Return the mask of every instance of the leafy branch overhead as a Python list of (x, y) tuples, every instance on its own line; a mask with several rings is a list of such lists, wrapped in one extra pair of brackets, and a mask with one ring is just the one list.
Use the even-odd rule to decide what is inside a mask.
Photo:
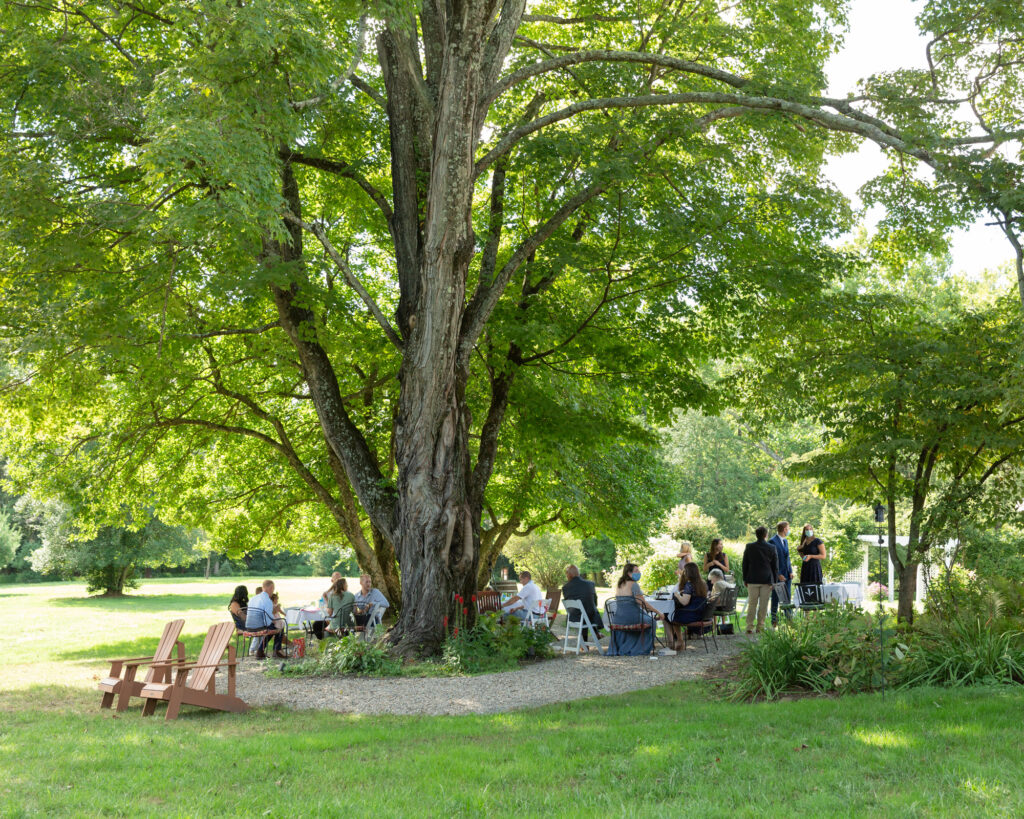
[[(1022, 25), (992, 0), (970, 12), (929, 2), (921, 19), (934, 34), (931, 72), (877, 77), (845, 100), (821, 96), (824, 59), (836, 47), (846, 11), (837, 1), (643, 4), (625, 10), (513, 0), (365, 7), (333, 2), (85, 2), (69, 5), (7, 4), (0, 13), (3, 151), (0, 160), (0, 342), (10, 366), (2, 444), (23, 471), (14, 476), (57, 495), (87, 489), (91, 506), (115, 517), (155, 506), (166, 519), (204, 525), (224, 544), (295, 545), (328, 529), (347, 538), (380, 586), (405, 603), (394, 641), (407, 652), (436, 647), (453, 592), (470, 593), (494, 556), (485, 531), (516, 531), (555, 518), (582, 531), (609, 518), (605, 463), (626, 465), (618, 488), (663, 485), (642, 454), (675, 409), (713, 404), (698, 364), (740, 350), (765, 302), (811, 295), (846, 264), (826, 240), (850, 224), (849, 206), (819, 175), (825, 150), (869, 138), (889, 151), (895, 167), (873, 190), (894, 207), (883, 238), (894, 255), (983, 210), (993, 215), (1019, 249), (1021, 132), (1015, 71)], [(624, 527), (639, 539), (661, 514), (636, 491), (622, 491)], [(957, 118), (966, 98), (976, 125)], [(914, 175), (921, 164), (933, 169), (932, 182)]]

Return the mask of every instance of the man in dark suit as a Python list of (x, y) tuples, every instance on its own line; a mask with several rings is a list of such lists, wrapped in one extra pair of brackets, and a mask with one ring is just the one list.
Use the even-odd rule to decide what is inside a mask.
[[(791, 601), (791, 583), (793, 575), (788, 544), (788, 533), (791, 525), (786, 521), (780, 521), (777, 525), (777, 533), (768, 541), (776, 550), (778, 558), (778, 581), (784, 583), (787, 591), (787, 603)], [(777, 622), (777, 614), (780, 601), (776, 592), (773, 588), (771, 600), (771, 621), (774, 626)], [(792, 617), (792, 611), (788, 609), (784, 611), (788, 619)]]
[[(591, 623), (595, 627), (591, 631), (591, 635), (594, 640), (599, 640), (601, 635), (600, 630), (605, 627), (597, 609), (596, 587), (594, 582), (580, 578), (578, 566), (570, 565), (566, 569), (567, 582), (562, 588), (562, 600), (578, 600), (581, 604)], [(576, 610), (569, 612), (569, 617), (572, 622), (577, 622), (580, 618)]]

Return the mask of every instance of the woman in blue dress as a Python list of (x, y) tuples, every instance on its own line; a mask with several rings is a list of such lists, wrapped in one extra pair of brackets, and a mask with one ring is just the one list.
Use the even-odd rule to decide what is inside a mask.
[(634, 656), (650, 654), (653, 650), (654, 630), (661, 614), (646, 602), (639, 581), (641, 574), (639, 566), (633, 563), (626, 563), (616, 586), (614, 601), (606, 602), (606, 619), (610, 634), (608, 654), (614, 656)]
[(669, 621), (674, 642), (673, 648), (680, 650), (686, 647), (682, 635), (682, 627), (701, 621), (707, 601), (708, 589), (696, 564), (688, 563), (673, 595), (675, 607)]

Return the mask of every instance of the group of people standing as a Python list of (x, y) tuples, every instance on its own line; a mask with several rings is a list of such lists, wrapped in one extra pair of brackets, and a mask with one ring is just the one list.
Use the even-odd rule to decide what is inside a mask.
[[(746, 633), (753, 633), (756, 618), (756, 632), (762, 632), (770, 607), (772, 624), (776, 624), (781, 600), (779, 592), (781, 585), (785, 587), (787, 604), (791, 598), (793, 571), (788, 536), (791, 528), (787, 521), (780, 521), (776, 526), (776, 534), (768, 541), (768, 528), (762, 525), (755, 530), (755, 541), (746, 545), (743, 556), (742, 577), (748, 591), (746, 622)], [(823, 574), (821, 562), (827, 555), (823, 541), (815, 535), (812, 524), (804, 524), (797, 551), (801, 559), (798, 583), (802, 585), (820, 586), (823, 582)], [(791, 616), (787, 608), (786, 615)]]

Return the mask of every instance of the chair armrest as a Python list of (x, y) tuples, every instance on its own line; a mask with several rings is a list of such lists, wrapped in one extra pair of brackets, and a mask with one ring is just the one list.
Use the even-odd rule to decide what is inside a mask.
[(236, 658), (235, 660), (225, 660), (218, 663), (210, 664), (199, 664), (192, 662), (178, 663), (174, 661), (169, 661), (154, 663), (154, 665), (173, 665), (177, 670), (207, 668), (215, 668), (225, 666), (235, 665), (239, 662)]
[(151, 657), (115, 659), (104, 661), (111, 663), (120, 663), (126, 665), (140, 665), (153, 664), (155, 665), (170, 664), (178, 665), (186, 661), (172, 658), (167, 660), (158, 661)]

